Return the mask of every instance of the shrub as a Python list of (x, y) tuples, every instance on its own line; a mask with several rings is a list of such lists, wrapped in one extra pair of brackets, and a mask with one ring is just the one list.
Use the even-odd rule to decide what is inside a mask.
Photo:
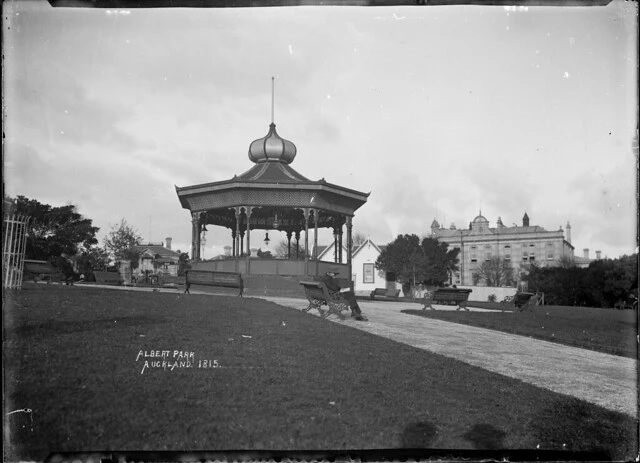
[(488, 302), (496, 302), (497, 298), (495, 294), (490, 294), (488, 297)]

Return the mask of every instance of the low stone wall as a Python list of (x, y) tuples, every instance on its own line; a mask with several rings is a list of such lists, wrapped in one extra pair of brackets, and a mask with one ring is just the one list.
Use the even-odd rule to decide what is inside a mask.
[(458, 288), (464, 288), (473, 289), (469, 297), (469, 301), (481, 301), (485, 302), (488, 301), (488, 297), (493, 293), (496, 297), (496, 302), (500, 302), (506, 297), (515, 295), (517, 289), (509, 287), (495, 287), (473, 286), (458, 286)]

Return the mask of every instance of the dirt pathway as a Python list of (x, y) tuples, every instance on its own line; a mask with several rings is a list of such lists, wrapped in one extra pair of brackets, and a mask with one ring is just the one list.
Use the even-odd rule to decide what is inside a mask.
[[(416, 303), (359, 302), (363, 312), (369, 317), (369, 322), (357, 322), (350, 319), (342, 321), (333, 316), (328, 319), (399, 342), (452, 358), (559, 393), (575, 397), (632, 416), (637, 416), (637, 360), (563, 345), (512, 334), (432, 319), (423, 318), (401, 313), (401, 310), (420, 308)], [(306, 300), (292, 298), (262, 297), (284, 306), (301, 309), (307, 306)], [(435, 306), (440, 310), (453, 310), (453, 307)]]

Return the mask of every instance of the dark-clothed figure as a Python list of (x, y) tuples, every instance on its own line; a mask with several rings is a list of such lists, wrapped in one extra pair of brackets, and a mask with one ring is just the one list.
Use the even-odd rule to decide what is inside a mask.
[(362, 314), (359, 306), (357, 302), (353, 291), (341, 291), (341, 287), (335, 279), (339, 272), (334, 272), (328, 271), (320, 280), (327, 288), (330, 293), (340, 293), (340, 296), (344, 298), (349, 304), (352, 313), (352, 317), (359, 321), (366, 321), (366, 318)]

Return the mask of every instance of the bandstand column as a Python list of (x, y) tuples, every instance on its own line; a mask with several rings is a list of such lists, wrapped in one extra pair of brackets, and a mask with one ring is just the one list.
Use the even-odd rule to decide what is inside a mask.
[(193, 212), (192, 215), (192, 246), (191, 253), (193, 261), (200, 261), (200, 212)]
[(333, 227), (334, 247), (334, 262), (337, 263), (338, 261), (338, 242), (337, 231), (337, 227)]
[(310, 211), (307, 207), (303, 211), (304, 216), (305, 220), (305, 269), (305, 275), (308, 275), (308, 259), (309, 261), (308, 245), (309, 239), (308, 241), (309, 219), (309, 215)]
[(300, 231), (296, 231), (295, 233), (296, 243), (296, 259), (299, 259), (299, 245), (300, 235)]
[(247, 238), (246, 254), (249, 258), (251, 254), (250, 249), (250, 219), (252, 211), (252, 207), (248, 207), (245, 209), (246, 213), (246, 225), (245, 229)]
[(235, 257), (236, 255), (236, 231), (234, 230), (233, 229), (231, 233), (232, 239), (232, 256)]
[(286, 234), (287, 238), (287, 258), (290, 259), (291, 259), (291, 245), (292, 231), (288, 230)]
[(239, 245), (240, 241), (240, 218), (241, 212), (239, 207), (235, 207), (236, 229), (235, 236), (234, 251), (235, 255), (237, 258), (240, 254), (240, 249)]
[(319, 267), (318, 258), (317, 248), (318, 246), (318, 209), (314, 209), (313, 211), (314, 215), (314, 249), (313, 256), (315, 263), (315, 275), (318, 276)]
[(338, 262), (341, 263), (343, 262), (343, 248), (342, 241), (343, 233), (342, 224), (340, 224), (340, 226), (338, 230), (338, 243), (339, 247)]
[(351, 288), (353, 291), (352, 270), (352, 217), (347, 217), (346, 221), (347, 231), (347, 255), (348, 273), (348, 277), (350, 282)]

